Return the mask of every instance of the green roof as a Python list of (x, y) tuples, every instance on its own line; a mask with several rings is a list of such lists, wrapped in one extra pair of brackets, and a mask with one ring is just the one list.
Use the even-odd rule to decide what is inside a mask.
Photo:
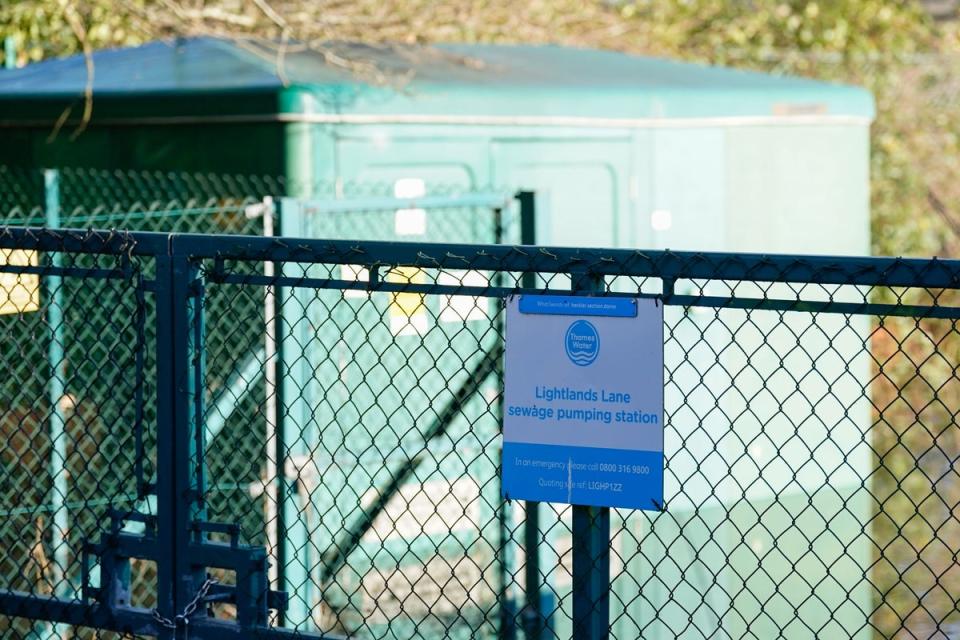
[[(580, 118), (617, 120), (787, 116), (845, 116), (871, 120), (874, 114), (873, 97), (863, 89), (803, 79), (698, 65), (604, 51), (551, 46), (499, 45), (444, 45), (428, 48), (335, 44), (330, 46), (344, 57), (374, 62), (387, 83), (379, 83), (327, 63), (323, 56), (311, 50), (287, 54), (281, 67), (273, 54), (250, 43), (204, 38), (153, 42), (139, 47), (99, 51), (95, 54), (94, 111), (96, 119), (138, 117), (245, 116), (304, 113), (346, 116)], [(82, 55), (37, 63), (18, 70), (0, 71), (0, 121), (44, 120), (59, 117), (66, 106), (80, 104), (88, 77)]]

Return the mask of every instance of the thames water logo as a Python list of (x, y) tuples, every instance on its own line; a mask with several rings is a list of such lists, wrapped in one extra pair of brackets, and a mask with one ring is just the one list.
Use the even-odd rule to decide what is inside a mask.
[(590, 322), (583, 320), (578, 320), (570, 325), (565, 336), (565, 346), (566, 354), (573, 363), (579, 366), (588, 366), (595, 361), (599, 353), (600, 340), (597, 330)]

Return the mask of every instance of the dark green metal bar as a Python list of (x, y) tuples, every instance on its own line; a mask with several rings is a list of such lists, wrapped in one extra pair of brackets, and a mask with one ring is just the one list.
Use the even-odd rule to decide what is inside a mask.
[(849, 315), (866, 315), (937, 318), (948, 319), (960, 318), (960, 307), (880, 303), (807, 300), (792, 300), (765, 298), (738, 298), (717, 296), (673, 295), (664, 301), (665, 306), (681, 306), (685, 307), (756, 310), (809, 313), (831, 313)]
[(542, 609), (542, 601), (541, 588), (542, 578), (540, 566), (540, 503), (536, 501), (525, 501), (525, 517), (523, 533), (525, 556), (524, 572), (525, 598), (522, 621), (526, 638), (533, 640), (538, 640), (542, 637), (546, 622)]
[(137, 277), (136, 296), (137, 305), (135, 314), (136, 332), (135, 357), (135, 412), (134, 435), (135, 442), (134, 467), (137, 499), (144, 500), (148, 494), (153, 493), (153, 489), (145, 478), (144, 465), (146, 454), (143, 435), (144, 425), (144, 389), (146, 382), (145, 365), (146, 339), (146, 296), (144, 279), (142, 274)]
[[(136, 607), (113, 609), (96, 604), (90, 604), (78, 601), (65, 601), (52, 597), (0, 589), (0, 613), (9, 616), (37, 617), (55, 622), (112, 631), (127, 636), (173, 638), (172, 632), (157, 623), (152, 611)], [(232, 621), (210, 618), (199, 618), (190, 623), (188, 632), (180, 632), (176, 637), (209, 640), (345, 640), (341, 635), (307, 633), (299, 630), (272, 628), (244, 629)]]
[[(7, 616), (18, 616), (34, 618), (69, 625), (79, 625), (126, 634), (151, 636), (156, 634), (156, 624), (149, 610), (131, 607), (121, 610), (115, 610), (100, 605), (54, 597), (14, 591), (0, 590), (0, 614)], [(164, 637), (162, 632), (159, 637)]]
[(798, 255), (779, 255), (696, 252), (649, 251), (622, 249), (594, 249), (429, 243), (378, 242), (286, 238), (273, 239), (251, 236), (222, 236), (183, 234), (180, 241), (187, 252), (197, 257), (249, 260), (265, 260), (334, 264), (415, 266), (424, 267), (443, 265), (450, 268), (574, 274), (587, 272), (604, 275), (706, 280), (729, 280), (899, 287), (960, 288), (960, 260)]
[[(502, 488), (498, 490), (497, 515), (497, 602), (499, 606), (499, 626), (498, 631), (500, 640), (513, 640), (516, 635), (515, 612), (508, 595), (509, 579), (509, 551), (508, 547), (510, 539), (509, 522), (509, 506), (506, 501), (498, 497), (503, 495)], [(503, 362), (501, 358), (497, 363), (495, 369), (497, 400), (493, 408), (501, 436), (501, 452), (498, 458), (502, 460), (502, 430), (504, 410), (503, 398), (504, 378)], [(503, 212), (500, 207), (493, 210), (494, 224), (494, 243), (500, 245), (503, 241)], [(503, 310), (497, 314), (495, 330), (501, 341), (504, 334)], [(492, 284), (499, 288), (503, 286), (503, 272), (496, 272), (492, 278)], [(502, 474), (498, 474), (498, 479), (502, 479)]]
[[(156, 261), (156, 277), (154, 289), (156, 308), (156, 336), (155, 341), (157, 388), (157, 445), (156, 478), (158, 557), (157, 562), (157, 612), (169, 620), (175, 616), (176, 550), (175, 522), (177, 509), (176, 498), (175, 450), (174, 443), (176, 436), (175, 422), (177, 397), (173, 351), (174, 291), (173, 283), (174, 279), (172, 260), (168, 255), (158, 255)], [(160, 629), (158, 640), (169, 640), (173, 638), (172, 630)]]
[[(349, 556), (358, 546), (363, 536), (370, 528), (391, 499), (428, 456), (419, 454), (405, 462), (391, 474), (387, 484), (379, 491), (376, 499), (347, 527), (341, 540), (335, 542), (322, 557), (320, 575), (321, 584), (327, 583), (343, 566)], [(424, 448), (434, 439), (444, 434), (472, 395), (477, 393), (483, 383), (496, 369), (502, 357), (503, 347), (499, 343), (486, 353), (469, 373), (464, 382), (445, 406), (424, 435)]]
[(521, 191), (516, 194), (520, 209), (520, 239), (521, 245), (532, 246), (536, 244), (536, 205), (535, 192), (531, 191)]
[(83, 230), (50, 230), (8, 227), (0, 230), (0, 247), (121, 255), (157, 255), (157, 245), (164, 246), (174, 238), (184, 254), (197, 258), (375, 266), (381, 265), (460, 268), (554, 274), (591, 274), (672, 279), (731, 280), (895, 287), (960, 289), (960, 260), (861, 257), (709, 253), (576, 248), (392, 242), (369, 242), (287, 238)]
[[(794, 300), (767, 298), (679, 295), (668, 294), (663, 299), (664, 305), (700, 308), (759, 310), (810, 313), (826, 313), (848, 315), (865, 315), (951, 319), (960, 319), (960, 307), (820, 300)], [(272, 282), (295, 288), (417, 293), (428, 295), (455, 295), (502, 298), (510, 295), (527, 294), (531, 295), (557, 293), (558, 291), (524, 285), (520, 287), (473, 286), (444, 285), (431, 283), (361, 282), (350, 280), (283, 277), (270, 279), (253, 275), (226, 275), (213, 273), (210, 280), (221, 283), (251, 285), (266, 285)], [(612, 292), (610, 297), (662, 297), (655, 294), (644, 294)]]
[[(573, 600), (572, 615), (573, 637), (579, 640), (606, 640), (609, 636), (609, 592), (611, 587), (610, 568), (610, 508), (574, 505), (572, 509), (572, 596)], [(572, 279), (572, 290), (580, 292), (605, 292), (604, 277), (593, 274), (585, 274)]]
[(198, 273), (196, 267), (184, 254), (177, 251), (176, 243), (171, 240), (172, 266), (172, 349), (169, 344), (166, 351), (158, 351), (158, 360), (168, 356), (173, 359), (174, 410), (172, 418), (173, 453), (173, 483), (174, 487), (172, 511), (173, 520), (174, 558), (174, 602), (176, 610), (180, 611), (194, 598), (205, 578), (204, 570), (193, 563), (187, 551), (192, 543), (200, 540), (200, 534), (193, 526), (193, 522), (203, 520), (200, 479), (196, 466), (202, 458), (202, 452), (197, 450), (198, 443), (202, 444), (202, 438), (196, 438), (196, 430), (202, 423), (202, 398), (197, 398), (198, 355), (197, 326), (202, 309), (197, 296)]
[(14, 265), (6, 264), (0, 266), (0, 273), (29, 274), (33, 275), (54, 276), (110, 280), (126, 279), (130, 276), (123, 268), (111, 269), (76, 267), (67, 267), (48, 265), (39, 266), (29, 265)]
[(5, 248), (51, 251), (59, 250), (68, 253), (114, 255), (126, 255), (131, 252), (140, 255), (156, 255), (164, 250), (169, 241), (169, 234), (136, 234), (124, 231), (105, 231), (66, 229), (55, 229), (7, 226), (0, 229), (0, 247)]
[[(523, 540), (525, 557), (524, 564), (524, 604), (521, 616), (525, 636), (529, 640), (541, 640), (547, 623), (542, 610), (542, 578), (540, 564), (540, 503), (536, 501), (525, 501), (524, 506), (525, 515), (523, 529)], [(521, 191), (516, 195), (520, 204), (521, 240), (522, 245), (532, 246), (536, 244), (535, 220), (536, 204), (535, 193), (531, 191)], [(537, 285), (535, 273), (524, 273), (521, 278), (521, 284), (524, 289), (535, 290)]]
[(573, 625), (573, 638), (587, 640), (604, 640), (609, 638), (609, 592), (611, 587), (610, 574), (610, 508), (574, 505), (572, 517), (572, 545), (573, 565), (572, 569)]
[[(195, 494), (196, 510), (204, 509), (206, 489), (205, 457), (206, 449), (205, 419), (206, 415), (205, 404), (206, 386), (205, 376), (206, 366), (205, 329), (205, 291), (203, 282), (196, 270), (190, 268), (189, 303), (192, 339), (190, 343), (191, 353), (192, 399), (192, 426)], [(204, 517), (197, 513), (195, 518), (200, 519)]]

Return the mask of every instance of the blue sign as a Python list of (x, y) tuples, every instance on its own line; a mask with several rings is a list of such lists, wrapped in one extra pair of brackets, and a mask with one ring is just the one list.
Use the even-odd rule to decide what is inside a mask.
[(506, 332), (503, 467), (503, 494), (508, 498), (586, 505), (659, 510), (663, 503), (663, 306), (653, 299), (604, 298), (576, 296), (519, 296), (508, 300)]
[(637, 317), (637, 299), (622, 297), (596, 297), (545, 295), (536, 295), (532, 296), (521, 296), (519, 300), (520, 313), (558, 315), (632, 317)]

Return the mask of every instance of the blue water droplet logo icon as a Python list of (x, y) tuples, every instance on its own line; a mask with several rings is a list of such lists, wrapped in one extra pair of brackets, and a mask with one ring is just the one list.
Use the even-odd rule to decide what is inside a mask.
[(567, 356), (577, 366), (587, 366), (593, 363), (599, 354), (600, 342), (599, 334), (593, 324), (585, 320), (577, 320), (570, 325), (565, 336), (565, 348)]

